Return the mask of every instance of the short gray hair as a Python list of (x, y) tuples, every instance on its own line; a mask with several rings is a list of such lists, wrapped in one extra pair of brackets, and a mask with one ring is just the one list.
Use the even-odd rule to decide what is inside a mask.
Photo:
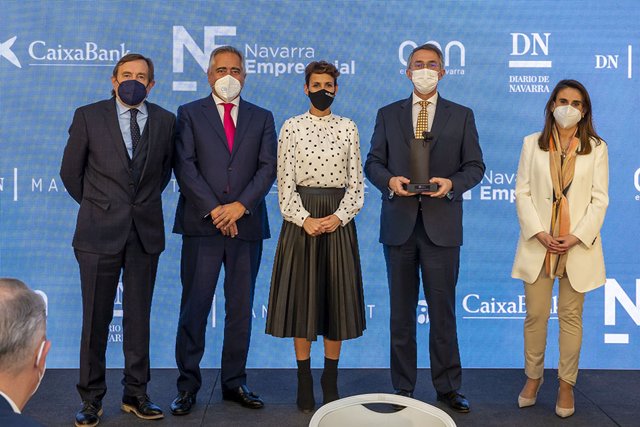
[(245, 70), (245, 62), (243, 54), (236, 48), (232, 46), (228, 45), (224, 45), (217, 48), (212, 51), (210, 56), (209, 63), (209, 70), (214, 61), (214, 57), (219, 54), (224, 53), (233, 53), (239, 57), (242, 65), (243, 73)]
[(41, 341), (46, 332), (46, 310), (45, 303), (42, 297), (30, 289), (20, 280), (8, 278), (0, 278), (0, 371), (15, 374), (22, 369), (30, 358), (30, 354)]

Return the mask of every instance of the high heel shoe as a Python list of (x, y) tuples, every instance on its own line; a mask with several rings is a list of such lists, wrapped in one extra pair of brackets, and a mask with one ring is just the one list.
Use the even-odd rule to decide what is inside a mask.
[[(556, 405), (555, 410), (556, 415), (562, 418), (566, 418), (572, 416), (575, 412), (575, 399), (574, 402), (574, 406), (570, 408), (565, 408), (559, 407), (557, 403)], [(572, 395), (573, 397), (573, 391), (571, 391)]]
[(518, 397), (518, 404), (519, 408), (523, 408), (535, 405), (537, 398), (538, 393), (544, 381), (544, 377), (541, 377), (534, 397), (532, 398), (527, 398), (520, 395)]

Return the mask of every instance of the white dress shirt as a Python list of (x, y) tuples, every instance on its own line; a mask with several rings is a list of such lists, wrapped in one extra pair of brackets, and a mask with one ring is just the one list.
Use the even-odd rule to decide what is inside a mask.
[(12, 408), (14, 412), (14, 413), (21, 414), (21, 412), (20, 410), (13, 400), (7, 395), (1, 391), (0, 392), (0, 396), (4, 398), (9, 404)]
[[(223, 104), (227, 102), (218, 97), (212, 92), (212, 96), (217, 107), (221, 120), (224, 126), (224, 106)], [(240, 96), (237, 96), (234, 100), (230, 101), (235, 107), (231, 109), (230, 113), (235, 126), (237, 126), (238, 108), (240, 100)]]

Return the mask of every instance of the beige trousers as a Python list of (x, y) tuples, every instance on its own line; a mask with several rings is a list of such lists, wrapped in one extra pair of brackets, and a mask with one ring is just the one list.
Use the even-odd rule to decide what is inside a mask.
[[(525, 373), (529, 378), (536, 379), (541, 378), (543, 374), (548, 324), (550, 315), (554, 280), (546, 276), (544, 267), (535, 283), (524, 283), (527, 314), (524, 324), (524, 335)], [(558, 365), (558, 377), (571, 385), (575, 385), (578, 372), (578, 366), (582, 340), (582, 318), (584, 298), (584, 293), (577, 292), (571, 287), (569, 278), (565, 275), (559, 282), (559, 292), (557, 312), (559, 321), (559, 347), (560, 359)]]

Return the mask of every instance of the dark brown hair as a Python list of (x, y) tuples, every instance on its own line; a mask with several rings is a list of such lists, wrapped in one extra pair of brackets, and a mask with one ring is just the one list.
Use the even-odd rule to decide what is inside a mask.
[[(117, 74), (120, 67), (125, 63), (139, 60), (143, 60), (147, 63), (149, 71), (148, 72), (148, 81), (153, 83), (154, 79), (154, 65), (151, 59), (137, 53), (130, 53), (125, 55), (118, 61), (113, 70), (113, 77), (117, 78)], [(112, 88), (111, 95), (115, 97), (115, 92)]]
[(592, 149), (590, 141), (592, 137), (597, 140), (596, 145), (600, 144), (602, 140), (596, 132), (592, 120), (592, 104), (587, 89), (579, 81), (568, 79), (559, 81), (553, 90), (545, 106), (545, 123), (544, 128), (539, 138), (538, 143), (541, 150), (549, 151), (549, 145), (555, 123), (552, 109), (559, 92), (566, 88), (572, 88), (579, 91), (582, 97), (582, 109), (583, 117), (578, 123), (578, 127), (576, 136), (580, 139), (580, 146), (577, 151), (577, 154), (585, 155), (590, 153)]
[(308, 87), (311, 75), (312, 74), (328, 74), (333, 77), (335, 85), (337, 85), (337, 80), (340, 73), (334, 65), (323, 60), (319, 61), (310, 62), (305, 69), (305, 81)]

